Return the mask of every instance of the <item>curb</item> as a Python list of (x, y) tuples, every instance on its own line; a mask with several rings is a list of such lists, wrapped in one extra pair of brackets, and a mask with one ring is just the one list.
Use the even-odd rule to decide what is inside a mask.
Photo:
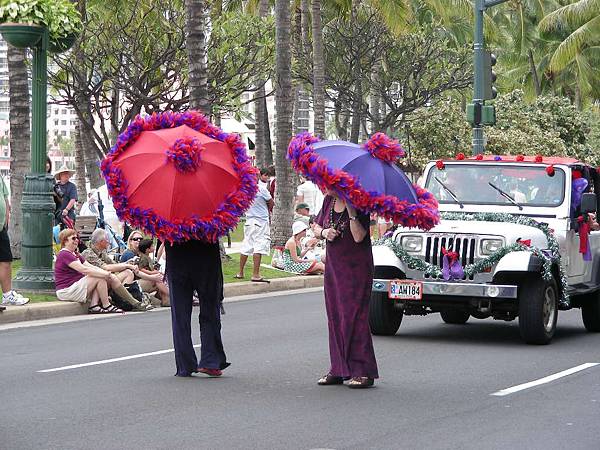
[[(69, 302), (56, 301), (54, 302), (43, 302), (30, 304), (22, 306), (8, 306), (6, 310), (0, 313), (0, 325), (18, 322), (56, 318), (61, 317), (87, 314), (87, 305)], [(227, 302), (227, 298), (248, 295), (254, 295), (271, 292), (292, 290), (315, 287), (321, 287), (324, 283), (322, 275), (311, 275), (309, 276), (301, 276), (273, 279), (268, 283), (258, 283), (247, 281), (242, 282), (228, 283), (224, 285), (224, 292), (225, 302)]]

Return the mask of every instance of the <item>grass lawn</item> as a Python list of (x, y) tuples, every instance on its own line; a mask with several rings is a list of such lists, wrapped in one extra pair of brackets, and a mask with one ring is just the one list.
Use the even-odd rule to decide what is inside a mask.
[[(239, 272), (239, 254), (230, 254), (232, 260), (223, 264), (224, 283), (228, 283), (244, 281), (235, 279), (234, 276)], [(19, 291), (23, 296), (30, 298), (30, 302), (34, 303), (39, 302), (57, 301), (55, 294), (49, 294), (33, 293), (25, 291)], [(269, 269), (261, 266), (261, 275), (268, 279), (296, 276), (294, 274), (274, 269)], [(252, 259), (250, 258), (246, 265), (245, 271), (246, 281), (249, 281), (252, 273)], [(12, 272), (13, 278), (21, 266), (21, 260), (15, 260), (12, 265)], [(263, 263), (270, 264), (271, 257), (263, 258)]]
[[(230, 233), (231, 242), (242, 242), (244, 237), (243, 234), (243, 230), (245, 222), (245, 219), (243, 219), (238, 222), (238, 224), (234, 230)], [(227, 246), (227, 238), (226, 235), (223, 239), (223, 243)]]

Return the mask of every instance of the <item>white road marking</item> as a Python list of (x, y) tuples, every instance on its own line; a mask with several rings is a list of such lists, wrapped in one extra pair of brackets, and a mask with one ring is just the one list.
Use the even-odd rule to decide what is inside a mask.
[[(62, 371), (97, 365), (107, 364), (117, 362), (134, 359), (163, 354), (170, 353), (174, 351), (174, 349), (168, 349), (152, 352), (144, 353), (109, 359), (79, 364), (72, 365), (49, 369), (42, 370), (36, 371), (39, 373), (45, 373)], [(194, 345), (195, 349), (196, 348), (200, 347), (200, 344)]]
[(599, 365), (600, 363), (585, 363), (578, 366), (553, 374), (543, 378), (526, 383), (518, 385), (495, 392), (489, 395), (496, 396), (504, 396), (527, 389), (533, 387), (551, 382), (556, 380), (590, 368)]

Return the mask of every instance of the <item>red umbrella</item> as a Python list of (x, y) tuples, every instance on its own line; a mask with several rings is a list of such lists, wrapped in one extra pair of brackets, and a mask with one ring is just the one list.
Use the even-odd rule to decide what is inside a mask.
[(119, 138), (116, 144), (102, 163), (102, 170), (118, 216), (128, 223), (162, 239), (172, 241), (195, 239), (214, 241), (235, 226), (243, 213), (250, 205), (257, 191), (257, 175), (246, 154), (245, 146), (237, 135), (225, 133), (210, 123), (200, 113), (189, 111), (185, 113), (163, 113), (145, 117), (138, 116)]

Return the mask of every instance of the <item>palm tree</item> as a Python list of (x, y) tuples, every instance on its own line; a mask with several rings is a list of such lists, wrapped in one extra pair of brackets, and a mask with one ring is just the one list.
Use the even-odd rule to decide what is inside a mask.
[(204, 0), (185, 0), (186, 14), (186, 48), (188, 57), (189, 71), (189, 100), (190, 108), (198, 110), (205, 114), (210, 117), (211, 109), (208, 98), (207, 43), (206, 30), (209, 2)]
[(22, 237), (22, 217), (21, 200), (23, 195), (24, 181), (25, 174), (30, 171), (31, 158), (30, 151), (30, 115), (28, 77), (26, 58), (26, 50), (15, 48), (9, 45), (7, 54), (9, 75), (10, 140), (10, 150), (11, 154), (10, 171), (11, 175), (10, 184), (12, 210), (9, 231), (12, 252), (15, 257), (20, 258)]
[(539, 24), (540, 31), (548, 31), (567, 32), (567, 36), (562, 39), (553, 53), (548, 66), (551, 77), (564, 71), (572, 72), (577, 76), (574, 85), (575, 91), (574, 100), (580, 110), (582, 107), (584, 98), (592, 94), (595, 99), (599, 98), (600, 93), (598, 89), (600, 84), (597, 68), (600, 61), (600, 8), (600, 0), (578, 0), (559, 8), (544, 17)]
[(288, 144), (292, 134), (292, 127), (291, 123), (293, 103), (291, 76), (291, 52), (290, 47), (291, 35), (290, 12), (290, 0), (276, 0), (275, 5), (276, 27), (276, 73), (275, 80), (277, 117), (276, 122), (276, 141), (275, 164), (277, 179), (277, 185), (273, 220), (272, 241), (273, 245), (283, 245), (289, 236), (293, 215), (293, 201), (295, 192), (291, 167), (286, 158)]
[(313, 88), (314, 132), (315, 135), (325, 137), (325, 64), (323, 44), (322, 14), (321, 9), (321, 0), (312, 0), (312, 27), (313, 73)]

